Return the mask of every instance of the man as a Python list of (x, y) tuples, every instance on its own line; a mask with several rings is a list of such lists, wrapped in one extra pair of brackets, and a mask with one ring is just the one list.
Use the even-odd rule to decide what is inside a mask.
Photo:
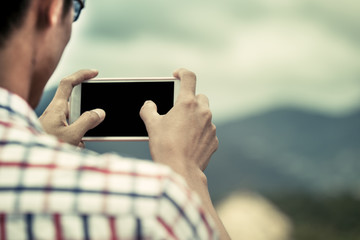
[(147, 101), (139, 112), (149, 133), (149, 146), (154, 163), (109, 154), (101, 155), (77, 148), (85, 132), (99, 124), (105, 117), (105, 111), (97, 109), (84, 113), (76, 122), (69, 126), (66, 120), (68, 109), (67, 101), (74, 86), (97, 75), (97, 70), (82, 70), (62, 80), (53, 100), (38, 121), (33, 111), (37, 105), (45, 85), (55, 69), (70, 38), (72, 22), (77, 19), (84, 4), (83, 0), (20, 0), (8, 2), (1, 7), (0, 14), (0, 195), (0, 239), (183, 239), (196, 239), (229, 238), (212, 205), (203, 171), (206, 167), (211, 156), (218, 146), (215, 127), (212, 123), (208, 100), (204, 95), (195, 95), (196, 75), (184, 69), (177, 70), (173, 75), (181, 80), (181, 90), (175, 106), (164, 116), (157, 114), (155, 102)]

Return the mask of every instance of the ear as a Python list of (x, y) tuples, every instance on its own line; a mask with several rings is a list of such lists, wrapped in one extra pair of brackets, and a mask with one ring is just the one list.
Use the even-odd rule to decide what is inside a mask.
[(56, 25), (62, 18), (63, 0), (40, 0), (39, 3), (39, 15), (38, 26), (42, 27), (46, 27)]
[(49, 12), (49, 22), (51, 25), (55, 25), (56, 24), (60, 21), (61, 21), (63, 14), (63, 4), (64, 0), (51, 0)]

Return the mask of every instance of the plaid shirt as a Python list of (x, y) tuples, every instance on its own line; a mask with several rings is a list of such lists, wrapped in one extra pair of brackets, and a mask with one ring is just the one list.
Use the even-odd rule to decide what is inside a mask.
[(199, 197), (187, 187), (184, 179), (165, 166), (142, 160), (125, 158), (110, 154), (101, 155), (87, 150), (79, 150), (45, 133), (33, 111), (23, 99), (0, 88), (0, 239), (69, 239), (73, 240), (80, 239), (218, 239), (218, 234), (215, 230), (213, 221), (203, 210)]

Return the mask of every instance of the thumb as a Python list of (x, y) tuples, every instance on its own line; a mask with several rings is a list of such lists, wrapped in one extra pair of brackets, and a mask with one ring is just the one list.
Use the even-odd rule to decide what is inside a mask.
[(95, 127), (101, 123), (105, 118), (105, 111), (101, 109), (95, 109), (93, 110), (84, 112), (74, 123), (69, 126), (74, 133), (75, 135), (79, 136), (80, 139), (84, 136), (87, 131)]
[(156, 119), (160, 116), (157, 111), (157, 107), (155, 103), (152, 101), (149, 100), (145, 102), (140, 111), (140, 116), (145, 124), (147, 126)]

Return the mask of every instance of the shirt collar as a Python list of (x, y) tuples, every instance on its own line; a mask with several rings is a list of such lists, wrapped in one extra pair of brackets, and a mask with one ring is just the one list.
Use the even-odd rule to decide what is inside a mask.
[(5, 120), (9, 121), (12, 123), (25, 126), (35, 131), (35, 132), (42, 133), (43, 131), (42, 127), (35, 112), (34, 111), (25, 100), (17, 95), (12, 93), (5, 89), (0, 87), (0, 121)]

